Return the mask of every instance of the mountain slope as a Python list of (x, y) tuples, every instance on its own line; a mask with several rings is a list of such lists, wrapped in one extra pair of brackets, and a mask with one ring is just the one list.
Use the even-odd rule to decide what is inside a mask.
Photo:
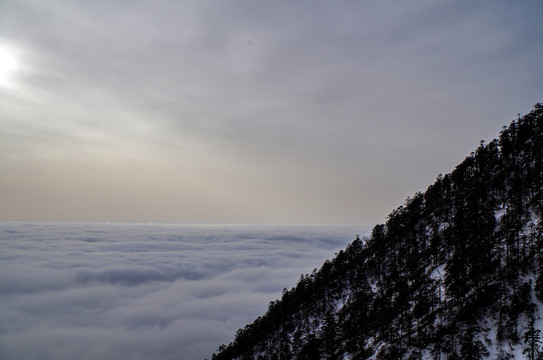
[(530, 113), (503, 128), (498, 139), (481, 145), (449, 174), (440, 177), (423, 193), (417, 193), (389, 215), (385, 224), (375, 226), (370, 238), (354, 241), (332, 260), (325, 262), (319, 270), (301, 278), (297, 286), (283, 293), (281, 300), (271, 302), (267, 313), (237, 332), (235, 340), (227, 346), (222, 345), (213, 359), (465, 359), (537, 359), (541, 357), (543, 294), (543, 221), (543, 107), (538, 103)]

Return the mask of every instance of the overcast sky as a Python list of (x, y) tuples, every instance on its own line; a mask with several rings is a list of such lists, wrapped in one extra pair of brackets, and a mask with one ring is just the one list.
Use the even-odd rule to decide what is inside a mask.
[(0, 220), (52, 220), (277, 223), (379, 223), (408, 196), (429, 186), (439, 173), (448, 173), (483, 140), (491, 140), (519, 113), (527, 113), (535, 103), (543, 100), (543, 1), (458, 1), (436, 0), (405, 1), (233, 0), (82, 1), (2, 0), (0, 8), (0, 96)]

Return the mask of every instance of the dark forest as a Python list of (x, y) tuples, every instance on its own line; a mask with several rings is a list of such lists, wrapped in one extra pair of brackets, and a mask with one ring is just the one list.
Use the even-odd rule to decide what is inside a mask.
[(235, 340), (229, 344), (220, 346), (213, 359), (386, 359), (481, 359), (485, 358), (512, 359), (520, 355), (529, 360), (542, 359), (541, 319), (543, 295), (543, 185), (543, 106), (537, 103), (532, 111), (503, 128), (498, 138), (488, 143), (483, 143), (449, 174), (441, 175), (423, 192), (416, 193), (390, 214), (385, 224), (375, 226), (369, 238), (356, 239), (345, 249), (310, 274), (301, 276), (297, 286), (289, 290), (284, 289), (282, 299), (270, 302), (267, 312), (236, 333)]

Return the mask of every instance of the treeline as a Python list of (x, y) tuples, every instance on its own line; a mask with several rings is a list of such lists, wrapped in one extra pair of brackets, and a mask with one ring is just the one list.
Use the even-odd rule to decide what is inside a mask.
[(493, 352), (501, 359), (510, 359), (515, 349), (522, 349), (526, 359), (541, 359), (541, 331), (536, 327), (543, 299), (543, 224), (541, 220), (543, 213), (543, 107), (538, 103), (531, 112), (502, 129), (499, 137), (486, 145), (483, 141), (478, 148), (449, 174), (441, 176), (423, 193), (417, 193), (389, 215), (385, 224), (375, 226), (369, 239), (354, 240), (347, 248), (310, 275), (302, 276), (297, 286), (290, 290), (285, 289), (281, 299), (270, 303), (267, 313), (237, 332), (235, 340), (227, 346), (222, 345), (212, 359), (364, 359), (376, 354), (376, 359), (420, 359), (423, 353), (435, 359), (481, 359)]

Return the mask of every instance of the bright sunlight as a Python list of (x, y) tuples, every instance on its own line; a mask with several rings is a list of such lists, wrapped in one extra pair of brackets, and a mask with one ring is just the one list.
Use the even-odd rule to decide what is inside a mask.
[(0, 48), (0, 86), (9, 86), (12, 78), (18, 67), (18, 62), (16, 56), (8, 49), (4, 48)]

